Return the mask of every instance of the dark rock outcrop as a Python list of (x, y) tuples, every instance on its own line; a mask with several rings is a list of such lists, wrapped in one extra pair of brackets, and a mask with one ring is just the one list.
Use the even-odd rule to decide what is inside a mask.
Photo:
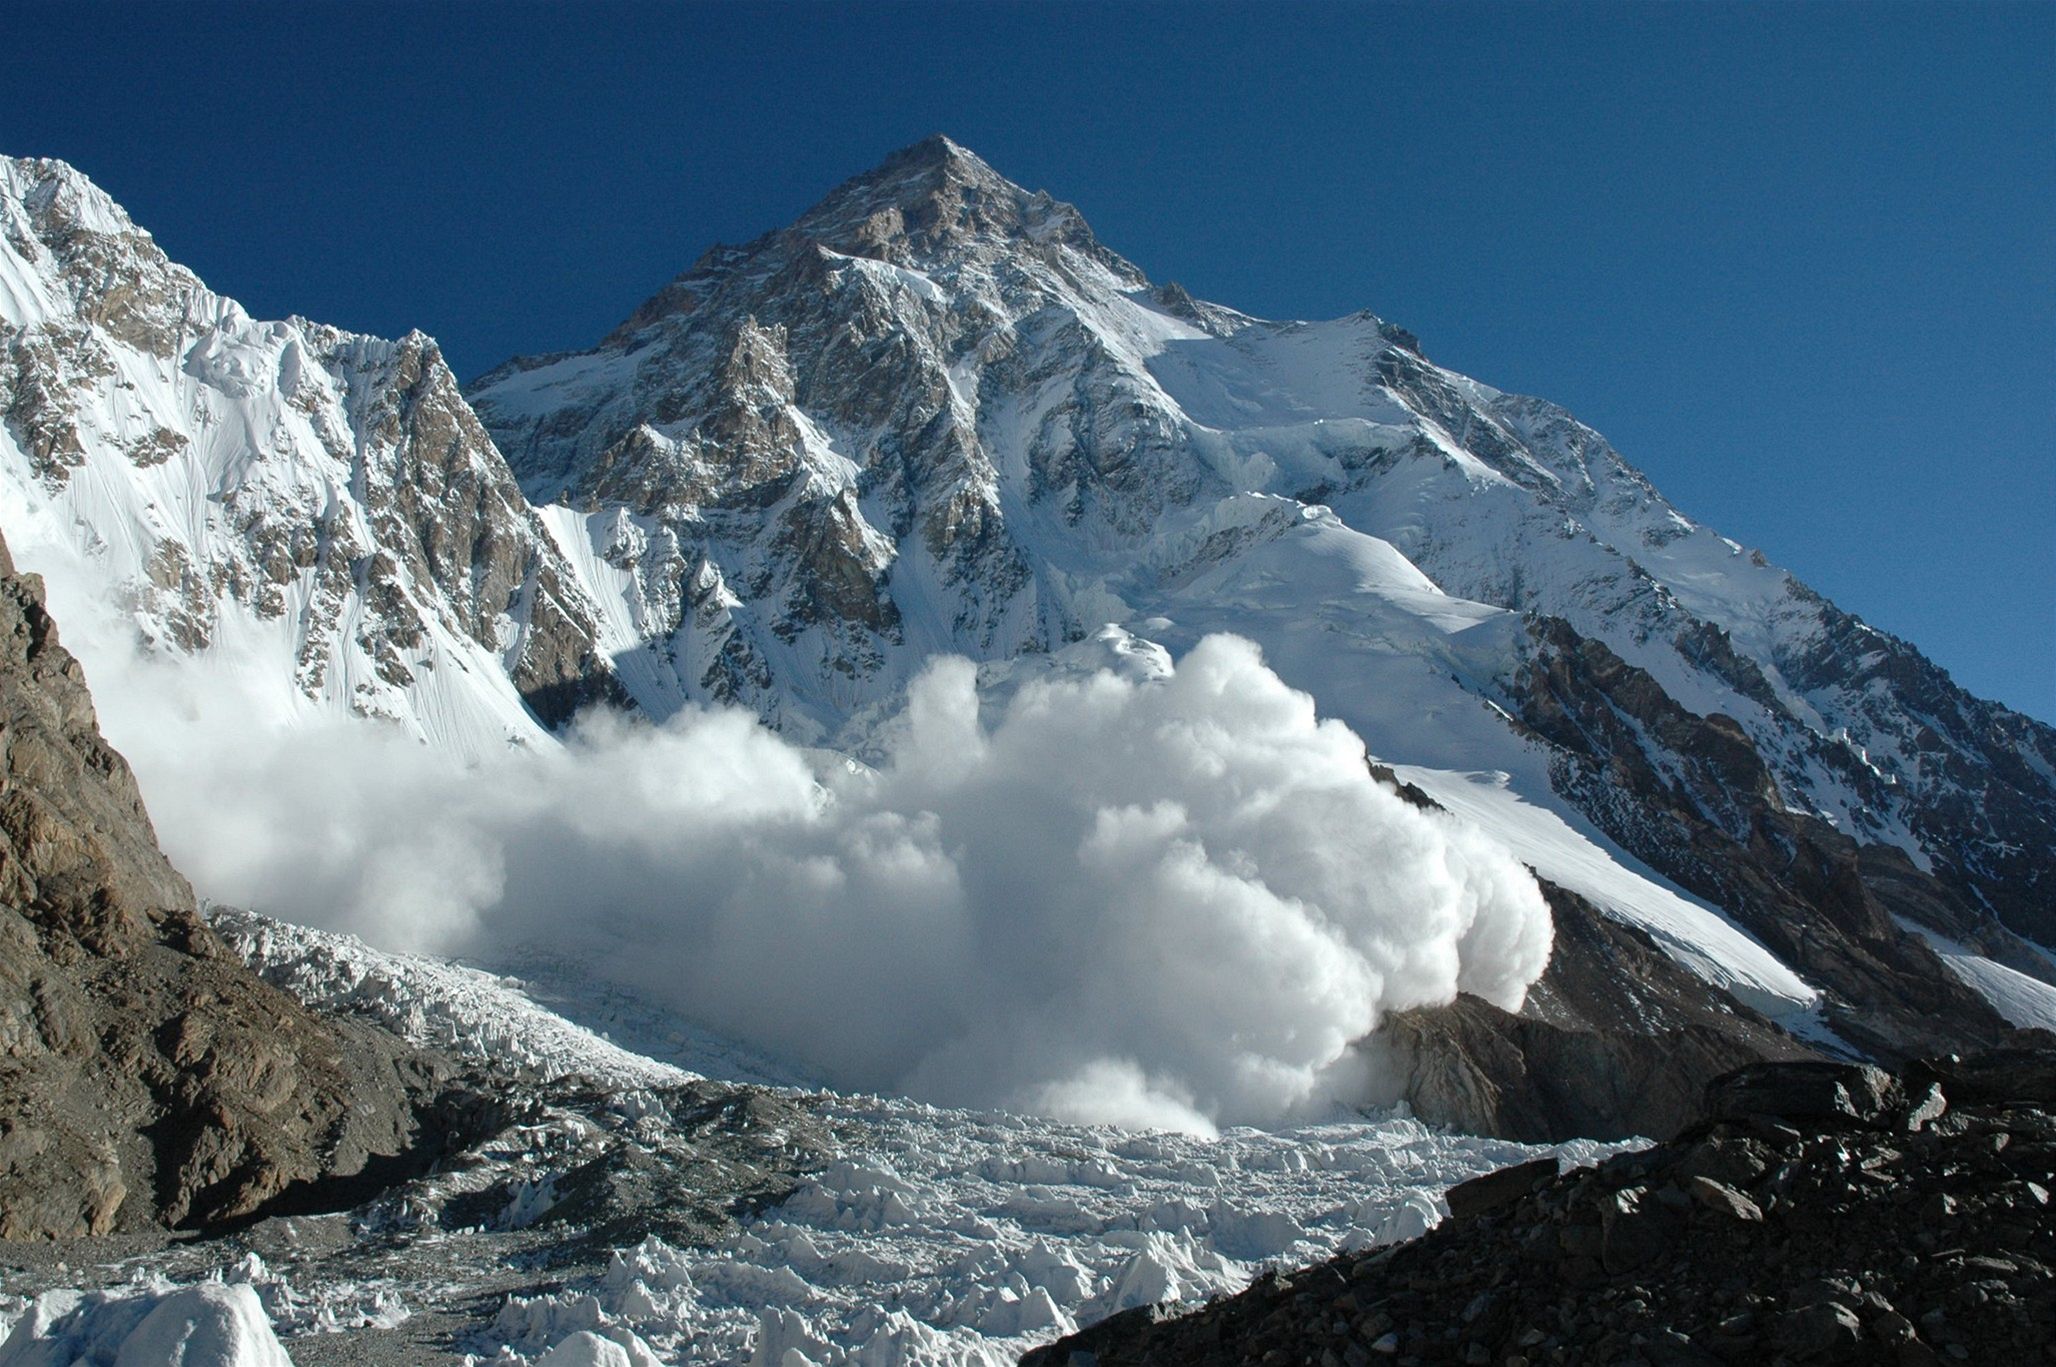
[(1551, 962), (1517, 1015), (1465, 994), (1451, 1004), (1394, 1014), (1360, 1047), (1376, 1063), (1373, 1074), (1389, 1080), (1389, 1092), (1369, 1098), (1382, 1104), (1403, 1100), (1423, 1119), (1458, 1130), (1535, 1142), (1671, 1133), (1697, 1114), (1702, 1089), (1709, 1079), (1753, 1061), (1812, 1057), (1814, 1051), (1724, 992), (1688, 974), (1637, 929), (1606, 918), (1581, 896), (1544, 883), (1557, 934)]
[(1708, 1087), (1707, 1116), (1665, 1144), (1561, 1175), (1526, 1164), (1452, 1191), (1459, 1215), (1419, 1239), (1284, 1276), (1270, 1273), (1238, 1296), (1175, 1319), (1156, 1306), (1125, 1312), (1024, 1358), (1033, 1367), (1253, 1364), (1475, 1363), (1524, 1367), (1545, 1363), (2024, 1363), (2056, 1361), (2056, 1110), (2048, 1100), (2056, 1053), (2016, 1050), (1913, 1067), (1896, 1077), (1871, 1067), (1812, 1063), (1755, 1065)]
[(442, 1086), (443, 1066), (371, 1027), (322, 1023), (227, 952), (200, 917), (190, 887), (161, 854), (128, 765), (101, 737), (81, 668), (59, 644), (37, 577), (18, 575), (0, 545), (0, 1238), (64, 1238), (158, 1225), (197, 1227), (256, 1214), (309, 1183), (405, 1161), (429, 1139), (426, 1108)]
[(1533, 623), (1534, 648), (1516, 683), (1512, 706), (1529, 731), (1556, 748), (1552, 783), (1625, 849), (1728, 913), (1777, 955), (1828, 992), (1828, 1019), (1851, 1044), (1887, 1060), (1996, 1047), (2011, 1030), (1985, 1000), (1947, 971), (1924, 941), (1900, 923), (1924, 923), (1963, 939), (1991, 940), (2002, 959), (2011, 935), (1942, 878), (1921, 872), (1896, 847), (1862, 844), (1788, 801), (1771, 769), (1744, 729), (1724, 714), (1696, 715), (1671, 698), (1649, 674), (1557, 618)]
[[(703, 1079), (651, 1088), (626, 1103), (618, 1090), (575, 1075), (544, 1083), (495, 1070), (494, 1104), (469, 1131), (476, 1140), (440, 1165), (435, 1173), (393, 1189), (359, 1216), (387, 1230), (531, 1229), (556, 1233), (548, 1254), (553, 1261), (598, 1260), (653, 1237), (677, 1247), (709, 1245), (738, 1228), (739, 1221), (783, 1200), (835, 1150), (835, 1139), (803, 1098), (746, 1085)], [(541, 1155), (543, 1164), (509, 1163), (509, 1155)]]

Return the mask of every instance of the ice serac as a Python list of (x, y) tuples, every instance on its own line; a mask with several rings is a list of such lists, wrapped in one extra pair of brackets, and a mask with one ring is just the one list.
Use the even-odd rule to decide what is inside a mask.
[(377, 1030), (327, 1025), (249, 971), (202, 922), (187, 883), (160, 854), (129, 768), (101, 737), (79, 664), (59, 643), (36, 577), (19, 575), (0, 543), (0, 1239), (64, 1238), (165, 1225), (201, 1226), (249, 1215), (326, 1179), (370, 1172), (416, 1145), (446, 1069)]
[(1843, 613), (1782, 569), (1682, 515), (1596, 433), (1553, 404), (1505, 394), (1431, 363), (1413, 334), (1368, 313), (1317, 323), (1263, 321), (1158, 285), (1097, 240), (1073, 207), (1010, 183), (964, 148), (938, 136), (842, 186), (788, 228), (707, 253), (592, 350), (508, 362), (467, 393), (599, 607), (622, 684), (654, 715), (709, 698), (748, 705), (792, 734), (858, 748), (914, 668), (940, 651), (991, 661), (1036, 656), (1116, 623), (1177, 650), (1216, 630), (1253, 638), (1277, 671), (1395, 762), (1484, 823), (1514, 821), (1540, 874), (1653, 942), (1728, 1000), (1798, 1027), (1821, 1010), (1846, 1039), (1885, 1052), (1992, 1040), (2007, 1027), (1901, 924), (1919, 923), (2029, 974), (2047, 975), (2056, 861), (2056, 731), (1967, 694), (1915, 650)]
[(475, 751), (533, 738), (585, 701), (609, 694), (612, 678), (596, 645), (597, 617), (460, 392), (434, 341), (419, 332), (388, 342), (299, 319), (259, 322), (173, 261), (104, 193), (61, 161), (0, 159), (0, 516), (24, 564), (47, 573), (74, 634), (135, 634), (146, 649), (201, 657), (254, 693), (257, 706), (288, 716), (341, 712), (389, 719), (429, 741)]

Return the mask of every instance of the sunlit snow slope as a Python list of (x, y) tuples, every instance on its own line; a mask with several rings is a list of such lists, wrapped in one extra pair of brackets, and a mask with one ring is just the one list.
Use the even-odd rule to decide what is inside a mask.
[(433, 743), (474, 754), (543, 734), (527, 701), (560, 708), (566, 693), (604, 686), (604, 664), (592, 650), (593, 610), (578, 592), (429, 339), (417, 333), (395, 342), (351, 334), (300, 319), (260, 323), (175, 264), (103, 192), (61, 162), (0, 159), (0, 514), (21, 564), (46, 575), (54, 607), (100, 679), (129, 638), (188, 660), (203, 689), (237, 695), (254, 722), (340, 714), (386, 719)]

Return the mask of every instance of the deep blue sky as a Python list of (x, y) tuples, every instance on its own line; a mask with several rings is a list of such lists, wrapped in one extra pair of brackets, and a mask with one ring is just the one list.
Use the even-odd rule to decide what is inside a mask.
[(932, 130), (949, 132), (1015, 180), (1079, 204), (1102, 238), (1156, 277), (1262, 316), (1325, 317), (1368, 307), (1419, 332), (1429, 355), (1498, 386), (1555, 398), (1608, 434), (1681, 508), (1791, 567), (1850, 609), (1920, 645), (1975, 691), (2056, 720), (2056, 6), (1970, 4), (1178, 6), (1063, 4), (613, 6), (23, 5), (0, 22), (0, 152), (63, 156), (100, 181), (172, 252), (261, 317), (295, 312), (383, 335), (424, 327), (467, 377), (514, 353), (589, 345), (714, 240), (740, 241), (787, 222), (835, 183)]

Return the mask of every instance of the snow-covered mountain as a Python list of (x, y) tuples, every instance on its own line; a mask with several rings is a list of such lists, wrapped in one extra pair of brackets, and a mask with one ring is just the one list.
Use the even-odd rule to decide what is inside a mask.
[(419, 333), (388, 342), (297, 319), (260, 323), (176, 264), (98, 188), (60, 161), (0, 159), (0, 452), (0, 517), (26, 563), (48, 576), (60, 613), (84, 637), (115, 613), (150, 647), (185, 654), (283, 717), (338, 711), (388, 719), (436, 743), (481, 750), (538, 734), (535, 716), (560, 721), (578, 700), (607, 692), (608, 664), (596, 647), (600, 621), (476, 420), (433, 341)]
[[(2056, 876), (2056, 731), (1964, 693), (1913, 648), (1859, 622), (1762, 557), (1683, 516), (1595, 432), (1548, 402), (1507, 395), (1428, 362), (1412, 334), (1366, 313), (1324, 323), (1264, 322), (1160, 286), (1097, 241), (1074, 208), (1011, 184), (956, 143), (934, 137), (837, 189), (790, 228), (710, 252), (590, 351), (509, 362), (469, 387), (469, 397), (611, 622), (629, 624), (621, 681), (654, 714), (695, 698), (742, 702), (795, 734), (853, 746), (915, 667), (940, 651), (991, 661), (1055, 650), (1111, 622), (1180, 650), (1209, 631), (1234, 630), (1434, 798), (1505, 832), (1544, 875), (1626, 914), (1657, 899), (1618, 867), (1639, 860), (1738, 918), (1833, 993), (1860, 998), (1865, 977), (1933, 968), (1890, 920), (1907, 913), (2045, 974), (2049, 964), (2000, 926), (2050, 941), (2048, 890)], [(1815, 905), (1840, 881), (1863, 963), (1810, 948)], [(1818, 889), (1770, 871), (1777, 860), (1810, 864)]]
[[(91, 671), (131, 633), (205, 687), (255, 693), (264, 719), (371, 716), (459, 756), (537, 745), (581, 703), (606, 699), (663, 719), (695, 703), (736, 703), (803, 743), (871, 755), (921, 667), (942, 653), (972, 657), (993, 697), (1030, 678), (1233, 633), (1258, 643), (1270, 668), (1356, 732), (1410, 794), (1488, 829), (1551, 884), (1559, 959), (1518, 1019), (1485, 1006), (1450, 1025), (1410, 1024), (1415, 1076), (1448, 1075), (1446, 1050), (1499, 1085), (1507, 1042), (1532, 1073), (1571, 1036), (1638, 1040), (1634, 1069), (1607, 1045), (1621, 1104), (1689, 1036), (1704, 1067), (1760, 1050), (1765, 1024), (1885, 1052), (1977, 1041), (2043, 1019), (2056, 869), (2056, 731), (1961, 691), (1912, 647), (1858, 622), (1770, 563), (1674, 510), (1602, 437), (1550, 403), (1507, 395), (1430, 363), (1411, 333), (1366, 313), (1321, 323), (1261, 321), (1160, 285), (1100, 243), (1073, 207), (1013, 185), (956, 143), (933, 137), (839, 188), (789, 228), (706, 254), (591, 350), (508, 362), (460, 393), (427, 337), (385, 343), (298, 320), (259, 324), (169, 260), (106, 196), (61, 162), (0, 161), (0, 526), (71, 624), (95, 613), (115, 631), (71, 628)], [(1501, 1124), (1490, 1103), (1452, 1118)]]

